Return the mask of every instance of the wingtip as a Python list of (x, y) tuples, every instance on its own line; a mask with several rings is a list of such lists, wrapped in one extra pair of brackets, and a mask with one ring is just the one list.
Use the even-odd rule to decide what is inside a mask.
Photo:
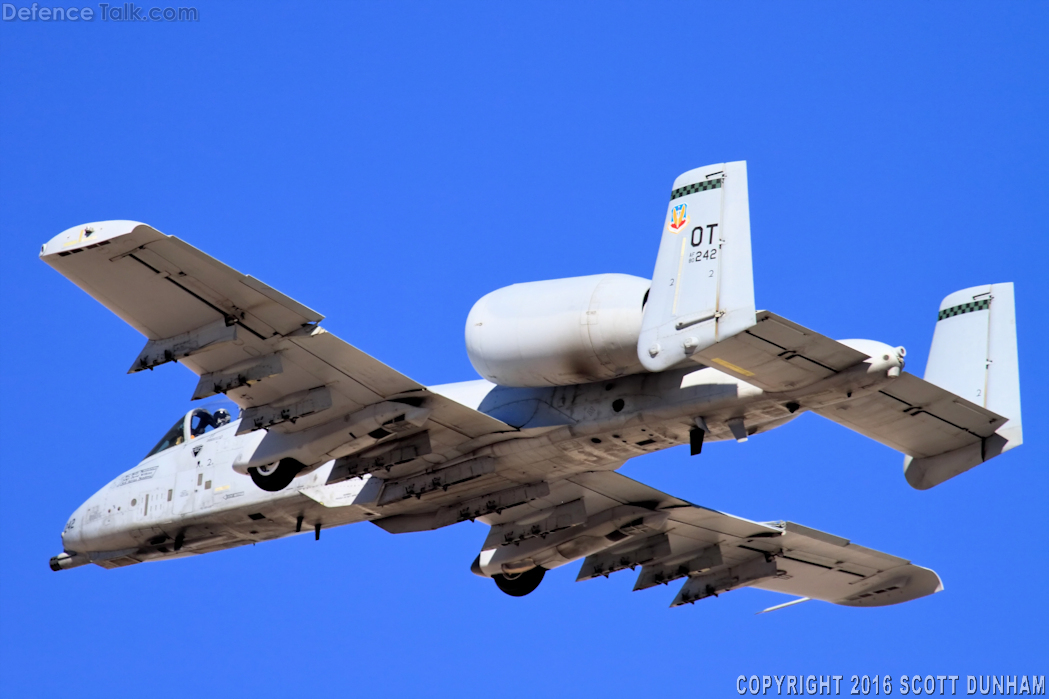
[(128, 220), (114, 220), (87, 223), (72, 227), (58, 234), (42, 245), (39, 254), (42, 258), (57, 254), (69, 254), (88, 247), (93, 247), (120, 236), (131, 232), (140, 226), (147, 225), (140, 222)]

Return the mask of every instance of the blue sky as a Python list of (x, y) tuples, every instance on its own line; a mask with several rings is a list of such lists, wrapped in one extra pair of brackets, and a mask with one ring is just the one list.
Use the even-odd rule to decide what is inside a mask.
[[(739, 674), (901, 674), (1047, 674), (1046, 560), (1040, 541), (1049, 504), (1045, 348), (1049, 142), (1045, 3), (279, 3), (200, 3), (193, 23), (0, 23), (0, 282), (3, 300), (0, 525), (0, 690), (7, 696), (283, 696), (308, 690), (313, 696), (542, 696), (733, 695)], [(36, 258), (40, 244), (78, 222), (123, 218), (147, 221), (327, 315), (326, 328), (425, 384), (476, 378), (463, 349), (463, 320), (477, 297), (509, 283), (608, 272), (651, 276), (671, 181), (688, 168), (739, 158), (748, 160), (757, 304), (835, 338), (865, 337), (907, 346), (909, 369), (922, 374), (939, 302), (949, 292), (981, 283), (1015, 281), (1026, 445), (931, 491), (915, 492), (904, 482), (899, 454), (813, 415), (747, 443), (715, 444), (694, 460), (681, 447), (630, 462), (623, 473), (695, 502), (755, 520), (791, 519), (935, 568), (947, 590), (897, 607), (859, 611), (814, 602), (760, 617), (753, 613), (786, 598), (748, 589), (672, 611), (667, 587), (633, 594), (630, 574), (575, 584), (575, 565), (552, 572), (535, 594), (514, 600), (468, 572), (486, 527), (467, 523), (430, 533), (393, 536), (367, 524), (179, 561), (107, 571), (92, 566), (56, 575), (46, 567), (69, 513), (100, 486), (134, 464), (186, 407), (196, 379), (178, 366), (127, 376), (143, 338)]]

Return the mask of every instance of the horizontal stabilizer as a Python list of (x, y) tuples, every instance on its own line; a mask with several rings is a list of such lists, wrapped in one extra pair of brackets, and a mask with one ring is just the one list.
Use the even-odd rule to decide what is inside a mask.
[(905, 454), (915, 457), (929, 457), (973, 445), (978, 445), (993, 435), (998, 427), (1005, 423), (1005, 418), (924, 380), (905, 372), (879, 391), (813, 411)]
[(778, 392), (805, 387), (865, 361), (868, 355), (768, 311), (761, 311), (756, 314), (756, 322), (754, 326), (695, 354), (693, 358), (721, 371), (741, 379), (768, 392)]
[(905, 454), (904, 467), (907, 483), (918, 489), (929, 489), (1022, 443), (1022, 432), (1012, 284), (997, 284), (957, 291), (942, 302), (924, 380), (905, 372), (882, 389), (814, 410), (819, 414)]

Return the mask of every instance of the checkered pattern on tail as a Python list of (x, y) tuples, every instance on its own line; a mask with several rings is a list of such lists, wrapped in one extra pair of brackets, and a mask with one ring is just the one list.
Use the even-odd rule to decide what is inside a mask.
[(975, 311), (984, 310), (989, 309), (991, 299), (987, 298), (979, 301), (975, 301), (962, 304), (941, 310), (938, 315), (938, 321), (951, 317)]
[(722, 187), (723, 179), (719, 179), (709, 180), (688, 185), (672, 190), (671, 196), (671, 200), (697, 192), (720, 188)]

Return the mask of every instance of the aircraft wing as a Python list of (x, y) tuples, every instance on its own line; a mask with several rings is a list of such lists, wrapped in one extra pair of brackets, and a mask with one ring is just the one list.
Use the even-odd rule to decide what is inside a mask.
[[(615, 528), (603, 536), (605, 542), (619, 538), (614, 546), (586, 555), (577, 578), (581, 581), (631, 568), (639, 569), (635, 591), (681, 579), (685, 580), (670, 606), (692, 603), (703, 598), (748, 586), (854, 607), (872, 607), (904, 602), (940, 591), (943, 587), (936, 573), (901, 558), (855, 544), (849, 540), (790, 522), (754, 522), (700, 506), (666, 494), (614, 472), (587, 472), (550, 485), (550, 494), (527, 505), (482, 520), (493, 525), (478, 561), (496, 561), (526, 555), (544, 568), (565, 564), (574, 552), (585, 551), (609, 526), (602, 529), (594, 523), (610, 521)], [(581, 503), (586, 516), (576, 518), (575, 524), (542, 534), (535, 526), (550, 528), (549, 521), (566, 525), (573, 503)], [(521, 539), (521, 521), (531, 525), (543, 538)], [(537, 520), (535, 512), (552, 507), (554, 520)]]
[[(509, 425), (436, 394), (318, 326), (323, 316), (259, 281), (232, 269), (176, 237), (165, 235), (147, 225), (130, 221), (108, 221), (77, 227), (61, 233), (42, 247), (41, 258), (148, 338), (147, 343), (130, 367), (129, 374), (176, 360), (201, 377), (193, 395), (194, 400), (223, 392), (242, 408), (241, 432), (264, 428), (291, 436), (383, 402), (422, 409), (434, 453), (455, 453), (457, 446), (496, 433), (514, 431)], [(338, 445), (351, 437), (334, 437), (329, 456), (339, 456)], [(419, 428), (404, 421), (386, 426), (390, 431)], [(383, 429), (381, 418), (388, 413), (375, 412), (369, 428)]]

